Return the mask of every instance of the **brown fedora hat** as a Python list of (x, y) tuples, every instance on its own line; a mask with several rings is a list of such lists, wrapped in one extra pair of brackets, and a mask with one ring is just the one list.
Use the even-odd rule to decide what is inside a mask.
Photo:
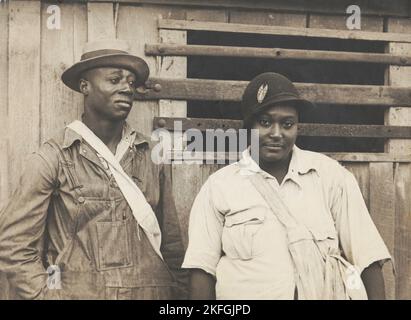
[(149, 76), (149, 68), (146, 62), (141, 58), (128, 53), (129, 47), (126, 41), (125, 41), (115, 39), (111, 40), (101, 40), (87, 43), (84, 48), (80, 61), (76, 63), (64, 71), (61, 77), (63, 83), (73, 90), (80, 92), (79, 87), (79, 81), (83, 72), (91, 69), (105, 67), (115, 67), (129, 70), (136, 75), (136, 86), (140, 86), (145, 83)]

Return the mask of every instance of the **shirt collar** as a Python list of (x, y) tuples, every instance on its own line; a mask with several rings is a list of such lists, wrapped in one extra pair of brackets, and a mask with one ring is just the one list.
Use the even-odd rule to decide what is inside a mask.
[[(318, 167), (311, 157), (308, 155), (306, 151), (302, 150), (295, 145), (294, 145), (292, 150), (292, 154), (288, 171), (284, 179), (285, 182), (288, 178), (292, 180), (298, 184), (299, 175), (303, 175), (307, 173), (311, 170), (317, 171)], [(250, 154), (250, 149), (248, 148), (242, 152), (242, 156), (239, 162), (240, 169), (240, 173), (245, 175), (249, 175), (255, 173), (263, 174), (262, 175), (267, 178), (273, 178), (270, 174), (263, 170), (253, 159)]]
[[(143, 144), (148, 144), (148, 140), (142, 134), (133, 129), (126, 121), (123, 128), (122, 137), (122, 139), (129, 137), (133, 142), (131, 143), (135, 145), (135, 146)], [(78, 133), (73, 130), (69, 128), (66, 128), (62, 147), (64, 149), (69, 147), (76, 141), (81, 141), (84, 139)]]

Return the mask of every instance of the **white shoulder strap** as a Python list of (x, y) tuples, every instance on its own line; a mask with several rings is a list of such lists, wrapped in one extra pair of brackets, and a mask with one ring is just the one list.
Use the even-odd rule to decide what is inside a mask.
[(68, 125), (67, 127), (73, 130), (83, 137), (83, 139), (89, 143), (107, 162), (112, 173), (120, 189), (131, 209), (134, 217), (143, 229), (157, 254), (162, 258), (160, 250), (161, 242), (161, 231), (156, 216), (148, 202), (147, 202), (143, 193), (130, 177), (126, 174), (118, 161), (113, 154), (103, 142), (83, 123), (77, 120)]

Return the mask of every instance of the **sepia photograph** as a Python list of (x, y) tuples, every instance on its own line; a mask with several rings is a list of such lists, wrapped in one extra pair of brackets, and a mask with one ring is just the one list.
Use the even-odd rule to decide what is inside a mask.
[[(166, 300), (156, 311), (157, 315), (193, 317), (199, 314), (236, 317), (249, 315), (256, 310), (252, 300), (411, 300), (411, 0), (211, 0), (0, 0), (0, 300)], [(201, 310), (185, 301), (208, 300)]]

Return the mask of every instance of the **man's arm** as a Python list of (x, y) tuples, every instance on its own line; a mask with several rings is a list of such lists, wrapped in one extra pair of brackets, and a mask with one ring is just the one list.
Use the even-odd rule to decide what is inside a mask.
[(40, 255), (39, 249), (42, 245), (43, 237), (46, 223), (47, 211), (51, 195), (54, 189), (54, 177), (56, 177), (51, 168), (51, 163), (39, 154), (34, 154), (29, 157), (17, 188), (6, 207), (0, 214), (0, 270), (6, 273), (11, 287), (15, 290), (17, 298), (28, 299), (41, 298), (43, 289), (46, 285), (47, 277)]
[(385, 293), (385, 289), (384, 280), (382, 272), (382, 268), (378, 261), (370, 265), (369, 267), (365, 268), (361, 275), (364, 285), (366, 289), (369, 300), (385, 300), (386, 298)]
[(216, 298), (215, 286), (216, 282), (215, 278), (210, 274), (200, 269), (191, 269), (190, 272), (190, 296), (189, 296), (191, 300), (215, 300)]

